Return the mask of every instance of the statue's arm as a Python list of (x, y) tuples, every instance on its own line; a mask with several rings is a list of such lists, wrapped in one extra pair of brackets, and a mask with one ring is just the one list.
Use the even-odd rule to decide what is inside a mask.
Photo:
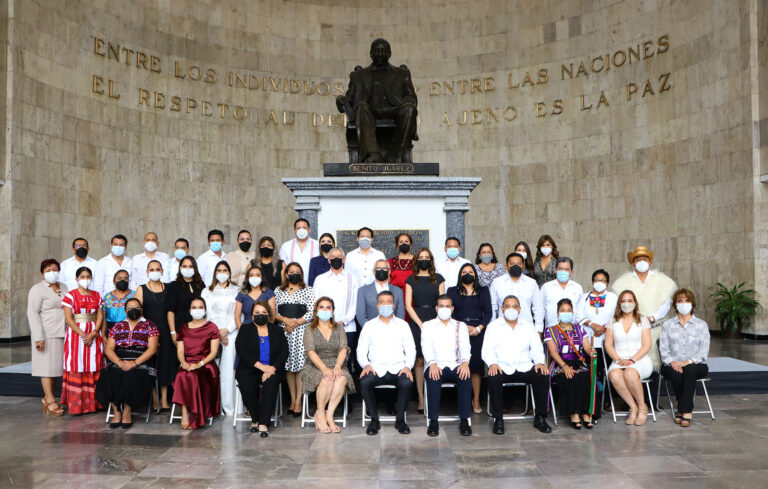
[(417, 97), (414, 86), (412, 82), (410, 70), (404, 65), (400, 65), (400, 69), (404, 71), (404, 93), (403, 100), (411, 103), (417, 106)]

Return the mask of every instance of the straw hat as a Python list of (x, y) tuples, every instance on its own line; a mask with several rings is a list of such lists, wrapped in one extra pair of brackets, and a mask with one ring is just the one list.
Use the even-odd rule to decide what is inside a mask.
[(644, 256), (649, 258), (652, 263), (654, 256), (654, 252), (649, 250), (644, 246), (637, 246), (633, 252), (627, 252), (627, 258), (630, 264), (633, 264), (635, 258)]

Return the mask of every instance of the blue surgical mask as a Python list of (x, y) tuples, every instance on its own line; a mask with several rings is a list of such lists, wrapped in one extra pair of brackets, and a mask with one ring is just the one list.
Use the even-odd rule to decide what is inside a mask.
[(317, 313), (317, 317), (322, 321), (329, 321), (333, 315), (333, 312), (329, 310), (319, 310)]
[(185, 250), (181, 249), (176, 249), (174, 252), (174, 256), (175, 256), (177, 260), (181, 261), (187, 254)]
[(378, 310), (379, 314), (383, 317), (388, 317), (392, 316), (393, 312), (393, 305), (389, 304), (385, 304), (385, 305), (378, 306)]
[(446, 254), (450, 259), (454, 259), (459, 256), (460, 252), (459, 248), (451, 247), (453, 248), (449, 248), (446, 250)]
[(493, 256), (492, 254), (482, 254), (480, 257), (482, 263), (487, 264), (491, 263)]
[(570, 278), (570, 271), (558, 270), (557, 273), (557, 280), (562, 283), (568, 282)]
[(218, 241), (214, 241), (209, 244), (209, 247), (212, 252), (217, 253), (221, 251), (222, 247), (222, 242)]
[(558, 316), (559, 321), (564, 324), (571, 324), (573, 321), (573, 313), (571, 312), (560, 312)]
[(116, 245), (111, 247), (111, 253), (116, 256), (122, 256), (125, 252), (125, 247), (123, 246), (118, 246)]
[(359, 244), (362, 249), (367, 249), (371, 247), (372, 243), (372, 242), (371, 238), (364, 237), (359, 239)]

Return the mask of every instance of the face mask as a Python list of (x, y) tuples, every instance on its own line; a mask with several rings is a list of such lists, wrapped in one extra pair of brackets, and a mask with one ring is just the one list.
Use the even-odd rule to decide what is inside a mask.
[(570, 278), (570, 272), (562, 270), (558, 270), (557, 273), (557, 280), (562, 283), (568, 282)]
[(593, 284), (593, 288), (596, 292), (601, 293), (605, 291), (607, 287), (607, 284), (603, 282), (596, 282)]
[(303, 240), (307, 238), (309, 234), (308, 230), (304, 228), (301, 228), (295, 232), (298, 239)]
[(379, 314), (383, 317), (388, 317), (392, 316), (393, 312), (393, 305), (389, 304), (384, 304), (386, 305), (382, 305), (378, 306), (378, 310)]
[(342, 268), (343, 264), (343, 262), (342, 258), (333, 258), (329, 261), (330, 265), (334, 270), (338, 270)]
[(129, 286), (129, 282), (126, 280), (118, 280), (115, 285), (117, 290), (121, 291), (122, 292), (127, 291)]
[(194, 269), (192, 268), (183, 268), (179, 270), (181, 274), (184, 278), (192, 278), (194, 275)]
[(260, 247), (259, 250), (261, 256), (264, 257), (271, 257), (274, 253), (274, 249), (269, 247)]
[(222, 284), (227, 282), (229, 279), (229, 274), (227, 273), (217, 273), (216, 276), (217, 281)]
[(458, 257), (460, 252), (459, 248), (457, 248), (451, 247), (453, 248), (449, 248), (446, 250), (446, 254), (450, 259), (454, 259)]
[(154, 242), (149, 241), (144, 243), (144, 248), (146, 251), (151, 253), (157, 250), (158, 245)]
[(242, 241), (244, 242), (240, 242), (238, 245), (241, 251), (246, 252), (247, 252), (250, 250), (252, 243), (248, 241)]
[(134, 308), (127, 311), (127, 317), (132, 320), (138, 320), (141, 316), (141, 310), (137, 308)]
[(467, 285), (474, 283), (475, 279), (475, 276), (469, 273), (468, 273), (461, 275), (461, 282)]
[(149, 272), (148, 275), (149, 280), (154, 281), (156, 282), (161, 280), (162, 278), (162, 272), (154, 271), (153, 272)]
[(251, 286), (255, 288), (260, 286), (262, 282), (262, 278), (260, 277), (252, 276), (254, 277), (249, 277), (248, 281)]
[(622, 312), (628, 314), (633, 312), (635, 308), (635, 303), (622, 302), (620, 305)]
[(482, 263), (487, 264), (491, 263), (493, 256), (492, 254), (482, 254), (480, 257)]
[(549, 256), (552, 251), (552, 248), (550, 247), (542, 247), (541, 249), (540, 247), (541, 254), (544, 256)]
[(562, 312), (558, 314), (558, 318), (561, 323), (566, 324), (571, 324), (573, 320), (573, 313), (571, 312)]
[(375, 277), (377, 281), (382, 282), (386, 281), (388, 279), (389, 275), (389, 271), (387, 270), (376, 270), (375, 273)]
[(86, 290), (90, 288), (92, 281), (91, 279), (81, 279), (79, 280), (78, 281), (78, 285), (84, 289), (86, 289)]
[(47, 283), (52, 284), (58, 283), (59, 277), (59, 272), (57, 271), (50, 271), (44, 273), (44, 279)]
[(222, 242), (218, 241), (214, 241), (209, 243), (209, 248), (212, 252), (217, 253), (221, 251), (222, 247)]
[(317, 312), (317, 316), (319, 320), (325, 322), (330, 320), (333, 315), (333, 312), (329, 310), (320, 310)]
[(520, 255), (523, 259), (524, 262), (527, 258), (527, 253), (524, 251), (517, 251), (516, 253)]
[(125, 247), (116, 245), (111, 247), (111, 253), (115, 256), (119, 257), (123, 255), (125, 251)]
[(404, 254), (409, 252), (411, 248), (411, 246), (410, 245), (406, 243), (403, 243), (398, 246), (398, 250), (402, 253)]
[(257, 325), (262, 326), (266, 324), (267, 324), (269, 318), (267, 314), (255, 314), (253, 317), (253, 322)]
[(80, 247), (75, 250), (75, 254), (78, 258), (83, 259), (87, 256), (88, 252), (88, 248)]
[(519, 278), (524, 270), (518, 265), (514, 265), (510, 267), (508, 271), (511, 276), (515, 278)]
[(176, 259), (180, 261), (185, 257), (187, 256), (187, 252), (183, 249), (177, 249), (174, 251), (174, 255)]
[(445, 307), (440, 307), (442, 308), (438, 308), (437, 312), (438, 318), (444, 321), (446, 321), (450, 319), (452, 314), (452, 312), (451, 308)]
[(509, 321), (516, 321), (519, 315), (518, 311), (515, 309), (510, 307), (504, 311), (504, 317)]
[(644, 273), (648, 271), (650, 267), (650, 263), (645, 261), (640, 261), (635, 264), (635, 269), (640, 273)]
[(424, 270), (428, 270), (430, 268), (431, 264), (431, 260), (427, 259), (423, 259), (421, 260), (417, 260), (417, 263), (420, 269)]
[(296, 285), (302, 282), (302, 274), (293, 273), (288, 275), (288, 281), (292, 284)]
[(320, 245), (320, 248), (321, 252), (326, 253), (328, 253), (333, 247), (334, 246), (330, 243), (324, 243)]
[(682, 315), (687, 315), (691, 313), (692, 309), (692, 303), (677, 303), (676, 306), (677, 311)]
[(366, 249), (370, 248), (372, 243), (372, 239), (370, 238), (365, 237), (359, 239), (359, 245), (362, 249)]
[(193, 319), (198, 320), (204, 318), (207, 312), (203, 309), (190, 309), (190, 314)]

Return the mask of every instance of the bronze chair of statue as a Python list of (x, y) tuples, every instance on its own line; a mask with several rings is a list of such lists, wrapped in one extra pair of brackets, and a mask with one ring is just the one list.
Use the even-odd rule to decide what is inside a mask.
[[(396, 125), (394, 120), (390, 119), (381, 119), (376, 121), (376, 138), (381, 148), (386, 156), (393, 154), (396, 149), (391, 142), (396, 130)], [(357, 135), (357, 127), (353, 121), (348, 121), (346, 128), (346, 137), (349, 159), (349, 163), (360, 163)], [(413, 144), (411, 143), (404, 148), (402, 160), (405, 163), (412, 163), (412, 154)], [(417, 134), (413, 140), (418, 140)], [(391, 159), (387, 158), (388, 162)]]

